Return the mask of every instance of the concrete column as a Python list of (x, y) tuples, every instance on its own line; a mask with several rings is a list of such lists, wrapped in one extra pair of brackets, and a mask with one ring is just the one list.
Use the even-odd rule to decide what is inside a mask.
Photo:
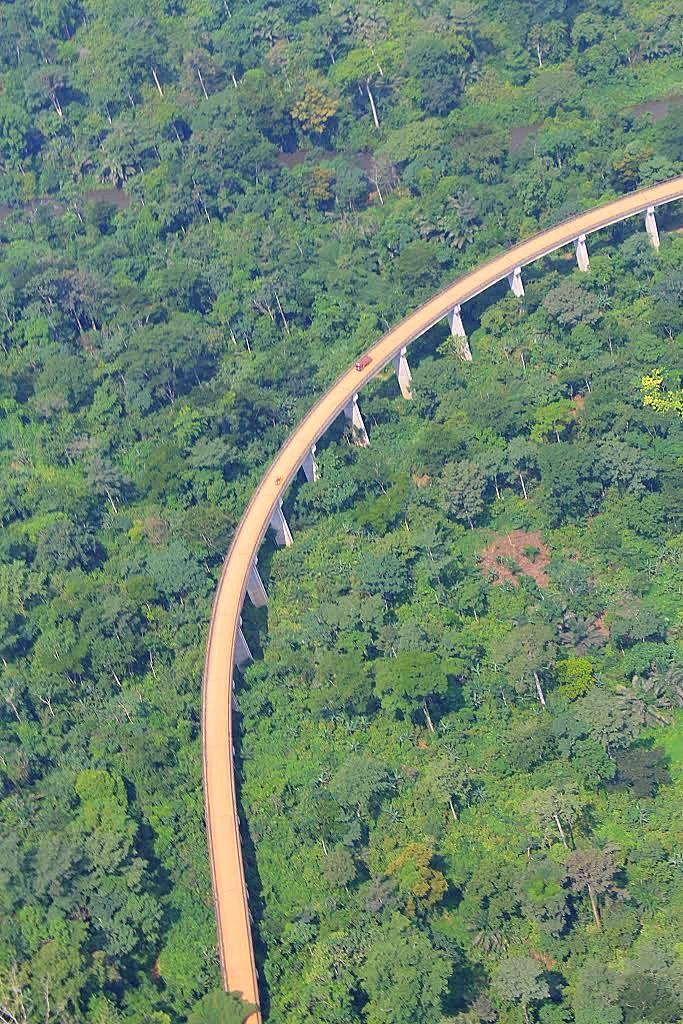
[(354, 437), (354, 441), (358, 446), (365, 447), (369, 445), (369, 439), (361, 413), (358, 404), (358, 396), (356, 393), (344, 409), (344, 414), (347, 420), (352, 424)]
[(270, 526), (273, 530), (275, 534), (275, 539), (278, 546), (289, 546), (294, 542), (289, 528), (282, 511), (282, 502), (280, 501), (273, 512), (271, 517)]
[(413, 398), (411, 386), (412, 376), (407, 360), (406, 355), (407, 350), (404, 346), (398, 356), (394, 357), (393, 362), (402, 396), (408, 400)]
[(316, 446), (312, 445), (310, 451), (305, 457), (302, 463), (302, 467), (307, 480), (310, 483), (317, 481), (319, 477), (318, 466), (315, 458)]
[(461, 313), (461, 305), (456, 305), (448, 314), (448, 320), (452, 337), (456, 338), (460, 356), (467, 361), (472, 361), (472, 355), (463, 323)]
[(239, 669), (248, 662), (253, 660), (253, 658), (241, 628), (242, 620), (240, 615), (237, 631), (234, 655), (235, 663)]
[(654, 206), (647, 207), (645, 222), (646, 230), (652, 245), (658, 251), (660, 246), (660, 241), (657, 224), (655, 216), (655, 210)]
[(525, 293), (521, 273), (521, 267), (516, 267), (512, 273), (508, 275), (508, 280), (512, 291), (515, 296), (519, 298), (524, 297)]
[(256, 607), (262, 607), (268, 604), (268, 600), (267, 593), (258, 569), (257, 559), (255, 559), (247, 579), (247, 592), (252, 604)]
[(590, 266), (588, 253), (586, 243), (586, 235), (582, 234), (575, 241), (575, 248), (577, 263), (580, 271), (587, 272)]

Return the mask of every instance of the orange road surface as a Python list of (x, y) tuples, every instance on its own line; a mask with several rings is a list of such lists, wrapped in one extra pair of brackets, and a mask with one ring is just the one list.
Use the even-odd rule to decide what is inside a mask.
[[(683, 197), (683, 175), (669, 181), (631, 193), (550, 228), (495, 257), (439, 292), (380, 338), (367, 352), (372, 361), (360, 372), (351, 366), (313, 407), (284, 444), (255, 491), (237, 529), (224, 564), (215, 596), (208, 637), (203, 685), (203, 713), (202, 717), (205, 811), (217, 922), (219, 952), (224, 985), (258, 1007), (259, 997), (247, 892), (242, 858), (234, 774), (232, 728), (232, 688), (235, 642), (249, 572), (277, 505), (313, 445), (343, 410), (355, 393), (408, 345), (445, 317), (457, 305), (461, 305), (525, 265), (592, 232), (647, 210)], [(257, 1010), (248, 1019), (248, 1024), (260, 1024), (261, 1016)]]

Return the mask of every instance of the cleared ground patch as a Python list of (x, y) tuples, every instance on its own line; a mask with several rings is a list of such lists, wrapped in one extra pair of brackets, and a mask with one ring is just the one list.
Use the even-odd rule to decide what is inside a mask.
[(496, 585), (509, 581), (514, 586), (518, 585), (520, 574), (533, 578), (539, 587), (547, 588), (549, 580), (546, 570), (550, 560), (550, 553), (539, 532), (529, 532), (522, 530), (516, 530), (496, 538), (480, 555), (482, 573)]

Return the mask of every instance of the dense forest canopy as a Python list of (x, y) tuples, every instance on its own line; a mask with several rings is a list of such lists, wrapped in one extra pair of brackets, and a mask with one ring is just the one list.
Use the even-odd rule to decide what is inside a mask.
[[(440, 285), (536, 230), (610, 197), (682, 172), (681, 6), (673, 0), (387, 0), (254, 0), (16, 0), (0, 5), (0, 1013), (3, 1024), (233, 1024), (244, 1018), (238, 1000), (221, 995), (202, 811), (198, 704), (204, 641), (215, 579), (235, 525), (265, 465), (322, 388), (385, 329)], [(639, 219), (591, 237), (588, 275), (563, 251), (526, 272), (523, 303), (499, 287), (464, 310), (475, 360), (462, 363), (445, 326), (433, 329), (410, 353), (415, 399), (404, 403), (388, 374), (361, 396), (372, 445), (361, 450), (339, 423), (320, 446), (321, 480), (295, 486), (285, 507), (297, 541), (291, 549), (261, 553), (271, 605), (245, 614), (246, 635), (259, 658), (239, 683), (239, 775), (265, 1017), (274, 1024), (673, 1024), (681, 1018), (681, 849), (676, 827), (683, 774), (679, 721), (683, 701), (681, 408), (683, 239), (676, 207), (660, 212), (661, 252), (651, 249)]]

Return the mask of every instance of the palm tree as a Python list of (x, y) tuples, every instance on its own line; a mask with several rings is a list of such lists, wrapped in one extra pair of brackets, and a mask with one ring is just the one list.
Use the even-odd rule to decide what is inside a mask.
[(585, 654), (593, 648), (605, 645), (606, 638), (594, 619), (583, 617), (571, 612), (565, 612), (558, 628), (558, 638), (563, 645), (570, 646), (579, 654)]

